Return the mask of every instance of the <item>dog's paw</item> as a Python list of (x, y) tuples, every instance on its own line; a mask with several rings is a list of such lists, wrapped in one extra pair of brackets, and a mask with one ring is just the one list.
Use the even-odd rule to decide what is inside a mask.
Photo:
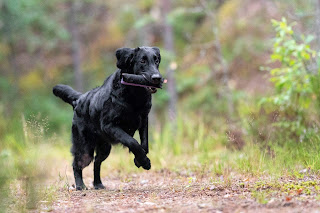
[(76, 190), (80, 191), (83, 190), (88, 190), (88, 188), (83, 184), (84, 185), (76, 186)]
[(145, 157), (145, 158), (137, 160), (135, 157), (134, 162), (135, 164), (139, 169), (141, 165), (145, 170), (149, 170), (151, 167), (151, 163), (149, 158), (147, 157)]
[(151, 168), (151, 163), (149, 158), (147, 158), (146, 161), (142, 166), (145, 170), (150, 170)]
[(97, 190), (101, 189), (105, 189), (105, 186), (101, 183), (97, 184), (94, 184), (94, 188)]

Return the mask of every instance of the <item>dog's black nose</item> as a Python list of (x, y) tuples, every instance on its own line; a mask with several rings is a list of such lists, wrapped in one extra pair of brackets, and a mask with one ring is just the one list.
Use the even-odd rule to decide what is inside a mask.
[(160, 83), (160, 82), (162, 78), (160, 74), (153, 74), (151, 77), (151, 78), (153, 82), (153, 83), (157, 84)]

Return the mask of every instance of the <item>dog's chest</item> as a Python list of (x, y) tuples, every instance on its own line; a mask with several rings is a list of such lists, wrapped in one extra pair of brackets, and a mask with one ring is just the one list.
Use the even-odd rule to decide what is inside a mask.
[(119, 119), (118, 122), (121, 128), (122, 128), (125, 130), (135, 131), (141, 127), (142, 121), (143, 116), (147, 116), (149, 111), (147, 108), (147, 107), (138, 108), (130, 107), (126, 107), (122, 109), (121, 112), (120, 116), (117, 118)]
[(151, 108), (151, 96), (146, 95), (136, 92), (138, 93), (128, 93), (127, 96), (122, 97), (122, 99), (116, 101), (119, 105), (121, 109), (120, 112), (120, 121), (123, 126), (127, 126), (131, 128), (139, 128), (141, 124), (141, 120), (143, 116), (147, 116)]

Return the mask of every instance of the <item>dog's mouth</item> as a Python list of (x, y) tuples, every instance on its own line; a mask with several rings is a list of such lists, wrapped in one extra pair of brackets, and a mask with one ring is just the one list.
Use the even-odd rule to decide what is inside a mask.
[(146, 87), (146, 88), (148, 91), (149, 92), (153, 94), (157, 92), (157, 88), (150, 87)]
[(148, 91), (149, 92), (152, 94), (156, 93), (157, 92), (157, 88), (162, 88), (162, 81), (157, 84), (154, 84), (151, 79), (147, 78), (143, 73), (142, 75), (146, 80), (147, 81), (151, 84), (153, 85), (151, 86), (147, 86), (146, 88)]

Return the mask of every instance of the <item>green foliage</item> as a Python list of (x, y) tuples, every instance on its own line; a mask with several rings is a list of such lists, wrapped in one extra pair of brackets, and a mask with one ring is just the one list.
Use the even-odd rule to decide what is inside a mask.
[(175, 31), (176, 35), (175, 37), (180, 39), (176, 42), (183, 42), (182, 38), (183, 40), (184, 38), (187, 42), (195, 31), (196, 27), (197, 29), (197, 24), (204, 16), (205, 15), (203, 11), (198, 9), (188, 8), (183, 7), (179, 7), (175, 9), (168, 15), (167, 20), (170, 25), (172, 25)]
[(55, 97), (50, 97), (46, 94), (39, 93), (37, 94), (34, 93), (33, 95), (29, 96), (22, 101), (27, 105), (24, 109), (24, 114), (28, 120), (29, 119), (35, 118), (38, 120), (46, 121), (46, 124), (48, 131), (46, 131), (46, 134), (52, 134), (58, 131), (63, 131), (63, 129), (70, 129), (72, 117), (72, 107), (65, 105), (65, 103), (60, 100), (53, 98)]
[(314, 38), (311, 36), (306, 36), (302, 35), (299, 42), (292, 28), (294, 24), (288, 24), (285, 18), (280, 21), (272, 20), (272, 23), (277, 33), (276, 37), (273, 42), (273, 52), (271, 55), (271, 62), (278, 62), (278, 66), (274, 68), (270, 69), (271, 79), (275, 88), (275, 94), (270, 97), (262, 99), (262, 103), (270, 103), (278, 107), (278, 108), (283, 115), (280, 121), (276, 123), (279, 127), (287, 130), (299, 136), (306, 132), (307, 125), (306, 120), (307, 110), (312, 102), (313, 87), (312, 81), (317, 81), (319, 77), (318, 73), (314, 74), (308, 68), (308, 66), (316, 56), (316, 52), (310, 48), (310, 43)]
[(310, 45), (308, 43), (312, 40), (312, 36), (302, 41), (305, 43), (298, 44), (293, 35), (292, 25), (287, 25), (286, 19), (282, 19), (281, 23), (273, 19), (273, 24), (277, 32), (277, 36), (274, 40), (273, 54), (271, 56), (271, 60), (274, 62), (280, 62), (281, 66), (270, 71), (272, 77), (271, 80), (274, 83), (276, 91), (276, 95), (270, 98), (274, 104), (284, 107), (284, 110), (291, 108), (297, 111), (297, 112), (309, 107), (311, 101), (310, 98), (310, 93), (313, 91), (310, 87), (310, 75), (305, 64), (315, 57), (315, 52), (310, 49)]
[(57, 41), (57, 38), (66, 38), (67, 34), (65, 30), (59, 26), (58, 22), (50, 16), (53, 6), (57, 1), (52, 1), (30, 0), (2, 0), (0, 6), (0, 23), (2, 23), (0, 26), (0, 37), (2, 41), (13, 44), (17, 42), (25, 41), (25, 43), (30, 50), (34, 50), (41, 45), (46, 45), (49, 47), (53, 47)]
[[(8, 196), (9, 192), (8, 186), (10, 178), (8, 171), (8, 167), (7, 167), (5, 162), (7, 162), (9, 161), (9, 157), (7, 152), (6, 151), (2, 151), (1, 153), (0, 151), (0, 164), (1, 168), (0, 173), (0, 199), (2, 200)], [(5, 203), (0, 201), (0, 212), (4, 212), (6, 211), (6, 207)]]
[(0, 163), (1, 167), (0, 178), (0, 206), (7, 208), (10, 204), (10, 209), (16, 211), (25, 211), (28, 209), (36, 209), (40, 198), (40, 186), (43, 178), (45, 177), (46, 171), (39, 166), (41, 161), (40, 162), (39, 155), (40, 151), (39, 146), (44, 141), (46, 128), (43, 123), (39, 123), (35, 120), (27, 120), (23, 117), (18, 120), (21, 125), (11, 126), (11, 132), (9, 132), (3, 137), (1, 137), (0, 154)]

